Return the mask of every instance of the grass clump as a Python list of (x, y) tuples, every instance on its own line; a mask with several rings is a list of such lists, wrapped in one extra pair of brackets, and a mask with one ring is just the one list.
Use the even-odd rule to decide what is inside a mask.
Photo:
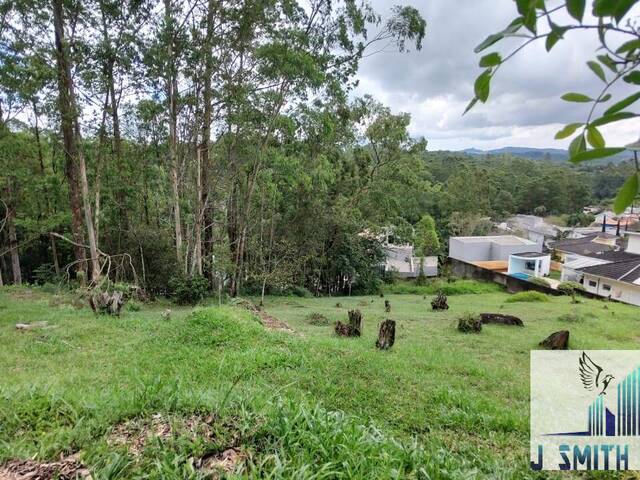
[(385, 292), (393, 294), (435, 295), (441, 292), (446, 296), (454, 295), (495, 293), (503, 291), (501, 286), (492, 282), (482, 282), (474, 280), (458, 279), (450, 281), (434, 280), (425, 285), (417, 285), (416, 283), (408, 281), (400, 281), (394, 284), (385, 286)]
[(519, 292), (509, 297), (505, 300), (506, 303), (527, 302), (548, 302), (549, 300), (548, 295), (535, 291), (526, 291), (522, 292)]
[(534, 284), (541, 286), (550, 288), (551, 286), (549, 282), (545, 279), (541, 277), (534, 277), (529, 280), (529, 281)]
[(313, 312), (309, 314), (305, 318), (307, 322), (308, 323), (315, 326), (326, 326), (330, 324), (330, 323), (329, 319), (325, 316), (317, 312)]
[(480, 333), (482, 329), (482, 323), (479, 316), (468, 313), (466, 313), (458, 319), (458, 324), (457, 328), (460, 332), (467, 333)]

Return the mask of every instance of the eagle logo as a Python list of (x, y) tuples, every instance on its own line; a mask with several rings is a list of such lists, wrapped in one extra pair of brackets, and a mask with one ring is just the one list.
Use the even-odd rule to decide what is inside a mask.
[(579, 359), (579, 374), (584, 387), (586, 389), (590, 391), (596, 390), (600, 390), (599, 395), (605, 395), (610, 382), (615, 378), (613, 375), (604, 373), (603, 368), (598, 365), (583, 351), (581, 356)]

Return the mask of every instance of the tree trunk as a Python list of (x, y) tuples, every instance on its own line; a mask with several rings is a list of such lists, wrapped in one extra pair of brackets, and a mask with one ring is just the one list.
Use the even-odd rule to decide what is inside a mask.
[(15, 205), (12, 198), (13, 192), (13, 187), (10, 179), (9, 187), (7, 188), (8, 198), (8, 202), (7, 223), (9, 242), (13, 281), (15, 285), (22, 285), (22, 280), (17, 235), (15, 225), (15, 220), (16, 216)]
[(69, 183), (72, 218), (72, 225), (78, 270), (86, 273), (86, 257), (84, 249), (83, 218), (88, 235), (92, 269), (91, 275), (93, 282), (97, 280), (100, 274), (100, 270), (97, 246), (90, 202), (85, 160), (81, 150), (81, 137), (75, 101), (71, 72), (71, 67), (64, 33), (63, 0), (53, 0), (54, 25), (56, 52), (59, 99), (58, 98), (66, 161), (66, 172)]
[(183, 240), (181, 219), (179, 177), (179, 162), (177, 148), (177, 95), (178, 91), (176, 69), (174, 41), (172, 0), (164, 0), (165, 12), (165, 20), (168, 30), (168, 55), (166, 77), (166, 83), (168, 107), (169, 127), (169, 158), (170, 162), (173, 204), (175, 238), (176, 256), (179, 268), (184, 269), (183, 252)]
[(52, 252), (52, 257), (56, 276), (60, 276), (60, 270), (58, 258), (57, 249), (54, 236), (50, 234), (49, 235)]
[(394, 345), (395, 341), (395, 330), (396, 322), (392, 320), (387, 319), (380, 324), (379, 334), (378, 338), (376, 342), (376, 347), (379, 349), (386, 350), (390, 348)]

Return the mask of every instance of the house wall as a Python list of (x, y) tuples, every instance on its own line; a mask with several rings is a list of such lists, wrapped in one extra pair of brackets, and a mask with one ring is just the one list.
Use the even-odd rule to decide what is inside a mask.
[(490, 260), (501, 260), (508, 261), (510, 255), (515, 254), (529, 252), (542, 252), (542, 245), (527, 245), (523, 244), (515, 245), (500, 245), (497, 243), (493, 243), (491, 247), (491, 256)]
[(508, 274), (517, 273), (525, 273), (531, 275), (535, 275), (535, 270), (527, 269), (525, 265), (529, 262), (533, 262), (538, 261), (538, 276), (548, 276), (550, 269), (550, 258), (549, 256), (536, 259), (532, 258), (518, 258), (511, 256), (509, 260)]
[(449, 243), (449, 257), (466, 262), (483, 261), (487, 261), (492, 260), (491, 255), (491, 241), (479, 242), (465, 242), (450, 236)]
[[(634, 305), (640, 306), (640, 285), (635, 285), (624, 282), (620, 282), (602, 277), (586, 274), (583, 275), (583, 286), (587, 292), (603, 297)], [(605, 289), (607, 285), (611, 287), (610, 290)], [(595, 286), (590, 283), (594, 282)]]

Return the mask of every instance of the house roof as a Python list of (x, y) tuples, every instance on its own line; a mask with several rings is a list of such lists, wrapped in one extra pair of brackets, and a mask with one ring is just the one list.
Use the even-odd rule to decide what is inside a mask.
[(640, 278), (640, 255), (636, 255), (634, 259), (585, 267), (580, 269), (583, 273), (598, 276), (629, 283), (633, 283)]
[(601, 232), (589, 234), (584, 237), (575, 239), (565, 239), (550, 243), (551, 248), (565, 252), (585, 256), (593, 256), (598, 257), (606, 252), (615, 252), (619, 250), (623, 240), (611, 234)]
[(532, 252), (524, 252), (522, 253), (517, 253), (511, 254), (511, 256), (518, 257), (529, 258), (533, 258), (548, 257), (549, 255), (548, 253)]
[(533, 241), (512, 235), (495, 235), (491, 236), (470, 236), (450, 237), (453, 239), (466, 243), (477, 243), (490, 242), (505, 246), (512, 245), (537, 245)]

